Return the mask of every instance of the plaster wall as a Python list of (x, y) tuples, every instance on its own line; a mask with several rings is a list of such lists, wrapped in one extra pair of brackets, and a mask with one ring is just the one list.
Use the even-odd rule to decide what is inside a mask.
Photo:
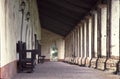
[[(22, 1), (23, 0), (0, 0), (0, 15), (1, 13), (0, 20), (0, 78), (3, 79), (9, 79), (13, 77), (16, 73), (17, 69), (17, 63), (16, 63), (18, 59), (18, 55), (16, 49), (16, 43), (19, 41), (26, 42), (27, 47), (25, 48), (30, 49), (34, 49), (35, 45), (34, 42), (34, 34), (38, 34), (37, 35), (39, 41), (41, 38), (41, 28), (39, 20), (38, 11), (37, 7), (36, 0), (24, 0), (25, 2), (25, 8), (23, 13), (20, 11), (20, 5)], [(26, 20), (26, 16), (27, 12), (30, 12), (30, 20), (28, 21)], [(23, 23), (22, 24), (22, 19), (23, 21)], [(22, 18), (22, 14), (23, 16), (23, 18)]]
[[(32, 48), (32, 42), (31, 44), (32, 38), (32, 28), (36, 28), (40, 31), (38, 28), (40, 28), (40, 25), (38, 16), (38, 12), (36, 6), (37, 8), (36, 1), (37, 0), (33, 0), (29, 1), (25, 0), (26, 6), (25, 11), (23, 17), (24, 15), (23, 20), (23, 25), (21, 25), (22, 19), (22, 13), (20, 11), (20, 6), (19, 6), (21, 2), (21, 0), (0, 0), (0, 13), (1, 11), (0, 23), (1, 41), (0, 39), (1, 43), (1, 49), (0, 47), (1, 51), (1, 54), (0, 52), (1, 58), (0, 57), (1, 61), (1, 67), (5, 66), (7, 64), (16, 60), (17, 60), (16, 55), (17, 51), (16, 53), (16, 46), (17, 40), (18, 42), (21, 38), (22, 36), (22, 41), (27, 43), (27, 48), (30, 49)], [(28, 11), (32, 14), (30, 14), (30, 19), (28, 23), (26, 20), (26, 14)], [(38, 36), (40, 39), (41, 37), (39, 37), (40, 36), (40, 33), (36, 32), (38, 31), (34, 29), (34, 34), (36, 33)], [(33, 13), (32, 15), (33, 9), (35, 14), (35, 16)], [(23, 28), (20, 27), (24, 26), (23, 27)]]

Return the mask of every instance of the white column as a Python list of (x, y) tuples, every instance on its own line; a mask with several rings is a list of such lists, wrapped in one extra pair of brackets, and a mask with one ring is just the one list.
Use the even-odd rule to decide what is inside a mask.
[(95, 25), (94, 32), (95, 30), (94, 34), (95, 32), (94, 37), (94, 47), (95, 57), (97, 57), (97, 13), (95, 13), (95, 23), (94, 21)]
[(80, 39), (81, 45), (80, 43), (81, 52), (80, 50), (81, 54), (80, 52), (82, 58), (83, 53), (83, 43), (82, 45), (83, 39), (83, 29), (82, 31), (83, 26), (81, 24), (80, 28), (80, 32), (81, 36)]
[(72, 39), (73, 46), (73, 50), (72, 55), (76, 54), (75, 53), (75, 38), (74, 29), (72, 33), (73, 41)]
[(77, 43), (78, 47), (78, 51), (77, 49), (78, 53), (78, 58), (80, 55), (80, 40), (79, 37), (80, 39), (79, 34), (80, 31), (78, 26), (77, 30), (78, 30), (77, 34), (78, 40), (77, 38), (78, 41), (78, 45)]
[(91, 46), (92, 42), (91, 44), (92, 34), (92, 18), (90, 16), (89, 21), (89, 57), (91, 58), (92, 49), (91, 51), (92, 47), (91, 49), (92, 44)]
[(5, 39), (6, 41), (5, 35), (6, 37), (5, 26), (5, 4), (4, 6), (5, 1), (4, 0), (0, 0), (0, 16), (1, 14), (0, 19), (0, 27), (1, 37), (0, 41), (1, 41), (0, 45), (1, 43), (0, 57), (1, 55), (0, 60), (0, 67), (4, 66), (6, 64), (7, 58), (5, 58), (6, 54), (6, 43)]
[(1, 48), (1, 41), (2, 43), (1, 38), (1, 26), (0, 28), (0, 68), (1, 66), (1, 51), (2, 53)]
[(111, 13), (112, 11), (111, 16), (111, 21), (112, 19), (111, 24), (111, 48), (112, 56), (119, 56), (119, 14), (120, 16), (119, 11), (119, 0), (112, 0), (112, 9)]
[(87, 27), (86, 29), (87, 25), (85, 21), (84, 24), (84, 57), (86, 57), (86, 39), (87, 41), (86, 37), (86, 33)]
[(77, 58), (78, 54), (77, 48), (78, 49), (77, 43), (78, 45), (77, 40), (77, 27), (75, 30), (75, 41), (74, 39), (75, 45), (75, 55)]
[(106, 36), (107, 30), (106, 32), (107, 23), (106, 25), (107, 21), (107, 7), (103, 7), (102, 9), (101, 7), (101, 54), (102, 56), (106, 56)]
[[(1, 29), (0, 29), (0, 61), (1, 61)], [(0, 67), (1, 67), (1, 62), (0, 62)], [(2, 25), (0, 24), (0, 26)], [(1, 19), (1, 18), (0, 18)], [(1, 22), (1, 21), (0, 22)], [(1, 27), (0, 27), (1, 28)]]

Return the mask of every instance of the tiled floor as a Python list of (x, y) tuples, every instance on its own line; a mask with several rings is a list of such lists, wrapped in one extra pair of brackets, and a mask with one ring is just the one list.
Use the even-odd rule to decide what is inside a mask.
[(45, 62), (47, 63), (37, 65), (34, 72), (32, 73), (20, 73), (16, 75), (13, 79), (120, 79), (120, 76), (116, 75), (109, 74), (106, 72), (90, 68), (85, 67), (81, 67), (74, 65), (70, 65), (65, 63), (59, 62)]

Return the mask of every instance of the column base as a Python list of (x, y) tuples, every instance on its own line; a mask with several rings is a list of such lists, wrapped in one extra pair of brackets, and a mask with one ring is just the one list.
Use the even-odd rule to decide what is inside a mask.
[(79, 56), (78, 58), (77, 56), (74, 60), (74, 64), (76, 64), (77, 66), (78, 62)]
[(97, 62), (98, 58), (93, 58), (91, 59), (91, 63), (90, 67), (92, 68), (96, 68), (97, 66)]
[(74, 64), (74, 59), (76, 58), (72, 57), (71, 56), (71, 60), (70, 63), (73, 64)]
[(67, 63), (71, 63), (72, 61), (72, 57), (67, 57), (66, 61)]
[(89, 57), (86, 58), (86, 62), (85, 66), (89, 67), (90, 66), (90, 62), (91, 58)]
[(70, 58), (71, 57), (65, 57), (64, 62), (68, 63)]
[(116, 71), (119, 76), (120, 74), (120, 59), (117, 64), (117, 71)]
[(86, 66), (86, 59), (88, 58), (84, 57), (82, 58), (82, 62), (81, 66)]
[(97, 69), (101, 70), (105, 70), (106, 68), (106, 63), (107, 59), (105, 58), (99, 58), (97, 64)]
[(82, 57), (79, 57), (78, 61), (78, 65), (81, 66), (82, 64)]
[(114, 58), (109, 58), (106, 63), (106, 70), (110, 72), (116, 72), (117, 70), (117, 65), (119, 60)]

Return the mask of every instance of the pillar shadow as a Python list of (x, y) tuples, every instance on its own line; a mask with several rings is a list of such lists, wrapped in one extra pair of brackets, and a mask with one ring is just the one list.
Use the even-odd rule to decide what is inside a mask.
[(113, 74), (117, 74), (120, 75), (120, 68), (119, 70), (120, 66), (120, 59), (116, 65), (116, 69), (117, 68), (115, 72), (113, 72)]
[(78, 66), (82, 66), (82, 61), (83, 57), (81, 57), (80, 61), (80, 65)]
[(108, 58), (107, 57), (104, 63), (104, 70), (103, 71), (107, 70), (107, 62)]
[(98, 63), (99, 57), (98, 57), (95, 63), (95, 69), (99, 68), (98, 67)]
[(78, 66), (85, 67), (85, 64), (82, 63), (83, 61), (82, 60), (85, 58), (83, 57), (82, 56), (81, 61), (81, 65)]
[(88, 65), (87, 64), (87, 58), (86, 56), (84, 63), (85, 63), (84, 66)]
[(90, 62), (88, 67), (91, 67), (92, 59), (91, 57)]

